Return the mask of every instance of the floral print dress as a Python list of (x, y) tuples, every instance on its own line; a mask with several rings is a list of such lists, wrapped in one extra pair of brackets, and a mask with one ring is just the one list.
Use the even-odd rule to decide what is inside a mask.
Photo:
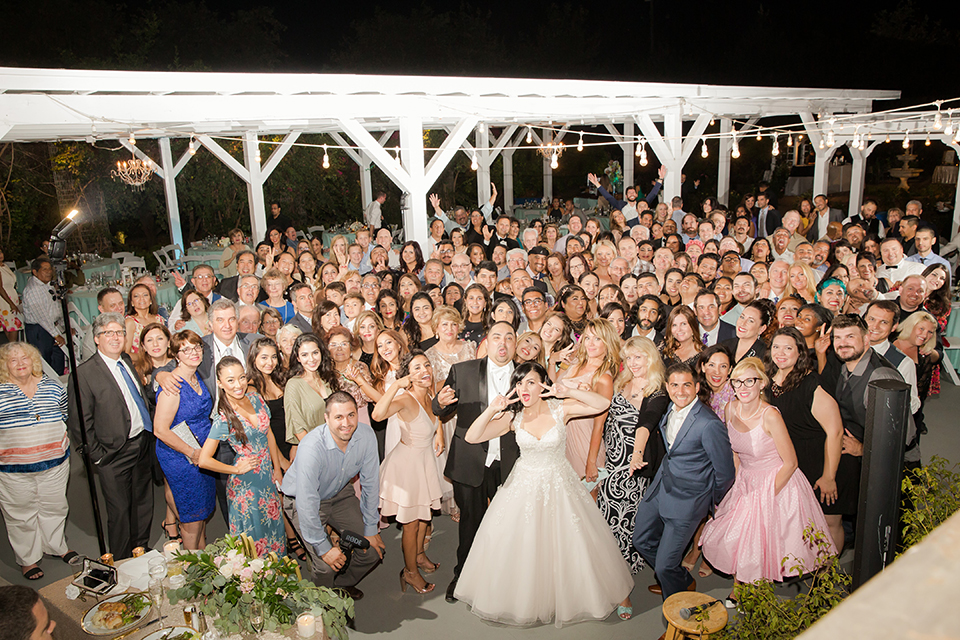
[(283, 556), (286, 547), (282, 511), (279, 493), (272, 479), (273, 467), (268, 444), (268, 433), (270, 429), (270, 411), (258, 393), (250, 393), (246, 396), (252, 403), (257, 413), (257, 424), (253, 425), (238, 413), (237, 415), (243, 426), (248, 444), (241, 444), (237, 434), (231, 431), (228, 422), (218, 413), (208, 437), (229, 443), (238, 458), (250, 456), (255, 460), (254, 468), (245, 474), (230, 474), (227, 484), (227, 498), (229, 506), (229, 528), (232, 535), (246, 534), (254, 541), (258, 556), (263, 556), (271, 551)]

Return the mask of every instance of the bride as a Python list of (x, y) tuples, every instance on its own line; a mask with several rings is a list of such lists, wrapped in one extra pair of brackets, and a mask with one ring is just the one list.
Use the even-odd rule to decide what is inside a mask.
[(510, 381), (511, 394), (497, 397), (470, 427), (465, 436), (467, 442), (480, 443), (514, 430), (521, 455), (508, 479), (494, 497), (478, 531), (456, 587), (456, 598), (467, 603), (475, 614), (484, 619), (511, 625), (526, 625), (555, 622), (556, 626), (581, 620), (606, 618), (631, 591), (634, 580), (602, 515), (565, 456), (566, 421), (607, 410), (610, 400), (584, 388), (569, 388), (559, 381), (551, 390), (546, 370), (537, 362), (526, 362), (516, 367)]

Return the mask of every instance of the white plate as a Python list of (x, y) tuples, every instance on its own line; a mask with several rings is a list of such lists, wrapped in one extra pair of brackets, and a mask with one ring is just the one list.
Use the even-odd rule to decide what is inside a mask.
[(177, 627), (163, 629), (159, 629), (141, 639), (144, 640), (159, 640), (169, 638), (173, 638), (185, 632), (189, 632), (192, 633), (195, 640), (199, 638), (201, 635), (191, 628), (186, 626), (175, 626)]
[[(153, 608), (152, 603), (149, 603), (132, 622), (117, 629), (107, 629), (94, 625), (92, 621), (94, 616), (98, 611), (101, 605), (107, 602), (118, 602), (131, 595), (137, 595), (129, 593), (123, 593), (105, 599), (87, 611), (81, 620), (81, 625), (83, 629), (87, 634), (99, 636), (113, 636), (135, 627), (145, 620), (149, 615)], [(140, 593), (149, 600), (149, 594), (141, 592)]]

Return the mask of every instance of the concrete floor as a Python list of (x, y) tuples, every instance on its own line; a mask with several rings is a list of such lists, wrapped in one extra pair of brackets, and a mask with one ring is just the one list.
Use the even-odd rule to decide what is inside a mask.
[[(636, 576), (636, 588), (632, 595), (635, 615), (632, 620), (623, 623), (614, 614), (606, 621), (581, 623), (558, 629), (551, 626), (517, 629), (484, 623), (471, 614), (463, 604), (447, 604), (444, 600), (444, 591), (452, 576), (457, 538), (455, 525), (446, 515), (435, 519), (433, 540), (428, 553), (433, 561), (441, 563), (441, 568), (427, 579), (438, 584), (434, 592), (421, 597), (408, 589), (406, 594), (400, 593), (398, 577), (402, 564), (399, 531), (396, 527), (383, 531), (388, 553), (384, 562), (360, 584), (367, 596), (356, 605), (357, 617), (355, 637), (371, 637), (386, 633), (397, 633), (399, 638), (457, 637), (466, 640), (495, 637), (535, 639), (547, 637), (561, 639), (586, 638), (655, 640), (665, 631), (665, 624), (660, 612), (661, 599), (648, 592), (646, 587), (653, 582), (651, 570), (645, 569)], [(930, 432), (923, 439), (924, 462), (935, 453), (954, 461), (960, 461), (960, 431), (950, 426), (956, 424), (955, 414), (950, 415), (960, 403), (960, 389), (946, 381), (941, 395), (927, 402), (926, 414)], [(95, 529), (81, 460), (75, 455), (72, 461), (71, 479), (68, 491), (71, 507), (66, 536), (71, 548), (92, 557), (98, 555)], [(16, 584), (25, 584), (8, 543), (4, 532), (0, 548), (0, 579)], [(28, 584), (38, 588), (70, 574), (68, 566), (54, 558), (45, 558), (41, 564), (45, 578)], [(729, 593), (732, 582), (717, 575), (698, 581), (698, 590), (720, 599)], [(163, 492), (156, 491), (153, 547), (162, 546)], [(222, 516), (218, 512), (207, 526), (208, 539), (219, 537), (227, 531)], [(842, 560), (849, 568), (852, 564), (852, 552), (848, 551)], [(795, 593), (797, 588), (788, 586), (781, 589), (784, 594)]]

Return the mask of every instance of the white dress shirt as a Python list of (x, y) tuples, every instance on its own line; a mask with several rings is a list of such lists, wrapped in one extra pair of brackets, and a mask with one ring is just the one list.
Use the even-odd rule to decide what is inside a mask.
[(901, 281), (909, 275), (921, 275), (925, 269), (924, 265), (918, 262), (908, 261), (905, 257), (901, 262), (896, 265), (890, 266), (885, 266), (878, 270), (877, 276), (888, 280), (891, 285)]
[(118, 363), (123, 366), (132, 380), (137, 380), (137, 374), (133, 371), (120, 359), (113, 359), (107, 356), (101, 351), (98, 350), (98, 354), (102, 358), (115, 380), (125, 400), (131, 419), (131, 423), (128, 438), (132, 438), (138, 436), (144, 429), (144, 423), (138, 406), (127, 383), (118, 369)]
[(230, 355), (238, 359), (245, 368), (246, 362), (236, 336), (235, 335), (230, 345), (224, 345), (214, 334), (213, 339), (213, 348), (214, 356), (213, 369), (215, 370), (221, 359), (226, 356)]
[[(501, 368), (488, 359), (487, 366), (487, 404), (490, 405), (497, 396), (502, 395), (506, 396), (509, 392), (509, 383), (514, 367), (513, 363), (511, 362)], [(488, 447), (485, 465), (487, 467), (491, 466), (493, 462), (500, 460), (500, 442), (499, 438), (494, 438), (488, 441)]]
[(672, 448), (674, 442), (689, 413), (696, 402), (696, 400), (690, 402), (687, 406), (681, 409), (677, 409), (675, 405), (668, 418), (666, 428), (666, 443), (668, 449)]
[[(906, 383), (910, 385), (910, 394), (911, 414), (915, 414), (920, 408), (921, 403), (918, 393), (918, 385), (916, 367), (916, 363), (909, 357), (904, 355), (903, 360), (897, 365), (897, 369)], [(872, 349), (882, 356), (885, 356), (891, 348), (902, 354), (895, 346), (894, 348), (889, 339), (875, 345), (871, 345)]]

